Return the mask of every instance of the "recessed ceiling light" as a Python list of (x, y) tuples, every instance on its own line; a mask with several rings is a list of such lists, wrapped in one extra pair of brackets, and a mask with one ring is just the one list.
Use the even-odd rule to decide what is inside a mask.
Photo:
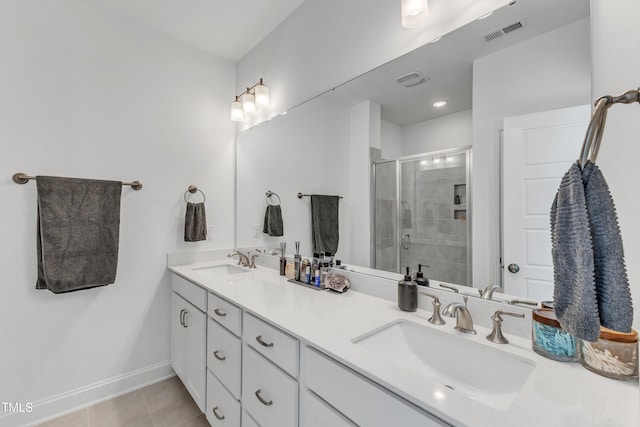
[(421, 166), (426, 166), (427, 164), (427, 160), (421, 160), (420, 163)]
[(429, 43), (435, 43), (441, 40), (442, 38), (442, 36), (438, 37), (430, 41)]
[(445, 100), (442, 100), (438, 101), (434, 101), (432, 105), (437, 108), (440, 108), (445, 106), (446, 104), (447, 106), (447, 101)]
[(478, 18), (478, 20), (482, 20), (492, 15), (493, 13), (493, 11), (490, 12), (485, 14)]

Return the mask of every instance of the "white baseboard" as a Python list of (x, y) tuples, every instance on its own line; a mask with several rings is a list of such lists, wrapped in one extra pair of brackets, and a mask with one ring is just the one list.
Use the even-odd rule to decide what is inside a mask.
[(165, 361), (101, 381), (73, 390), (33, 402), (33, 408), (32, 412), (12, 413), (0, 413), (0, 427), (7, 427), (30, 426), (54, 419), (80, 409), (127, 393), (165, 379), (175, 375), (171, 367), (170, 361)]

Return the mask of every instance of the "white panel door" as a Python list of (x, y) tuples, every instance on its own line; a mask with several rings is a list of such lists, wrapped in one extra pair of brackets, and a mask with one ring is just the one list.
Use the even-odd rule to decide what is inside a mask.
[(572, 163), (577, 160), (590, 118), (590, 105), (575, 107), (505, 118), (502, 160), (503, 176), (503, 242), (504, 292), (539, 300), (551, 300), (553, 295), (553, 269), (551, 253), (550, 221), (549, 212), (561, 179)]

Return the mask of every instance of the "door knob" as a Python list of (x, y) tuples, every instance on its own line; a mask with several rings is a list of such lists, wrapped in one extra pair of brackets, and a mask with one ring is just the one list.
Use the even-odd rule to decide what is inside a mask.
[(518, 273), (520, 269), (520, 268), (517, 264), (513, 263), (511, 263), (508, 267), (509, 272), (514, 273)]

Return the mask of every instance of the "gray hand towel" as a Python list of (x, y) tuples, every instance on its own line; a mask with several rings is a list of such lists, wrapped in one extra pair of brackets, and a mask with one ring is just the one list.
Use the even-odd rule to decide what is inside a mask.
[(55, 293), (60, 293), (107, 285), (115, 282), (118, 258), (121, 188), (122, 182), (83, 179), (37, 176), (38, 206), (38, 231), (37, 242), (38, 272), (37, 289), (48, 289)]
[(582, 171), (582, 176), (584, 184), (587, 209), (589, 216), (594, 255), (595, 280), (600, 320), (600, 324), (605, 327), (617, 331), (627, 333), (631, 332), (633, 317), (633, 308), (627, 274), (625, 267), (623, 245), (614, 202), (605, 179), (597, 165), (587, 162)]
[(333, 255), (337, 252), (339, 241), (339, 225), (338, 221), (339, 205), (339, 196), (314, 195), (314, 193), (311, 197), (312, 229), (313, 252), (322, 253), (329, 252)]
[(282, 217), (281, 206), (279, 205), (271, 205), (269, 204), (266, 209), (265, 213), (263, 229), (263, 233), (267, 234), (270, 236), (283, 236), (283, 230), (284, 230)]
[(205, 207), (204, 202), (196, 203), (187, 202), (185, 218), (185, 229), (184, 238), (185, 242), (193, 242), (206, 240), (207, 234), (207, 227)]
[(550, 213), (552, 245), (552, 254), (554, 269), (554, 309), (561, 326), (575, 336), (588, 341), (596, 341), (600, 332), (600, 326), (594, 272), (594, 256), (584, 188), (580, 169), (576, 161), (570, 168), (562, 179), (558, 192), (555, 197)]

